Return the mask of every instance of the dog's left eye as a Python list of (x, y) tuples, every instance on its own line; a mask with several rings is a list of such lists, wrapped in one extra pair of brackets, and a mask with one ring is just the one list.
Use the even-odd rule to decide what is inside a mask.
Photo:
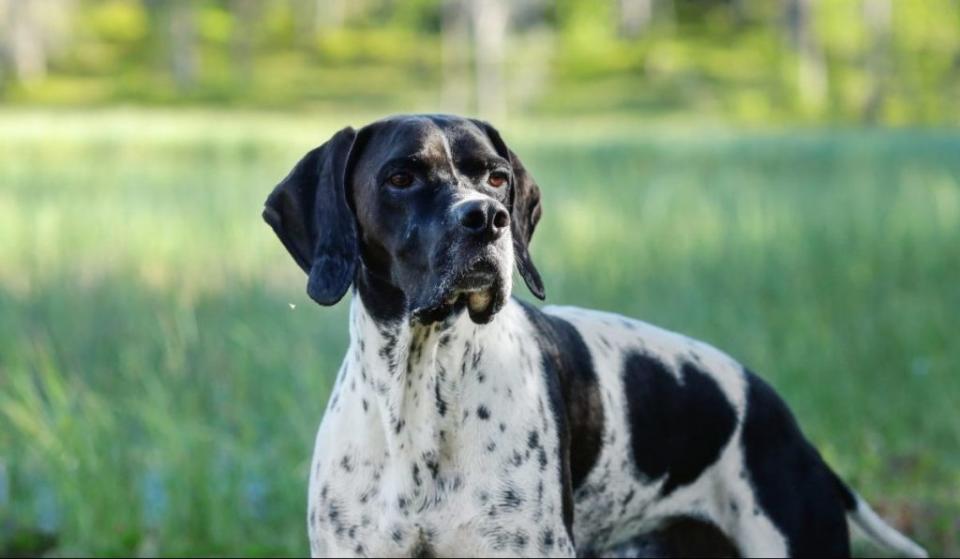
[(388, 180), (392, 186), (399, 188), (405, 188), (410, 186), (413, 182), (413, 175), (409, 173), (405, 172), (399, 172), (390, 176)]
[(487, 182), (491, 187), (497, 188), (501, 187), (508, 182), (508, 177), (506, 173), (500, 172), (494, 172), (489, 175)]

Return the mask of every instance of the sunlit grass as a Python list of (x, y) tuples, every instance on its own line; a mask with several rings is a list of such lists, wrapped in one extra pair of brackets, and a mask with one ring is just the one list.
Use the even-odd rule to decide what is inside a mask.
[[(368, 116), (351, 117), (132, 111), (0, 113), (0, 456), (10, 479), (10, 502), (0, 513), (0, 539), (6, 524), (55, 531), (67, 553), (256, 554), (305, 554), (305, 486), (312, 441), (346, 339), (345, 306), (323, 310), (307, 300), (302, 274), (258, 217), (264, 197), (300, 156), (345, 124), (361, 124)], [(960, 136), (947, 131), (737, 131), (713, 125), (596, 119), (582, 122), (531, 120), (506, 122), (504, 133), (543, 187), (545, 213), (533, 247), (552, 303), (576, 304), (622, 312), (700, 337), (728, 351), (771, 380), (792, 404), (808, 433), (835, 467), (871, 500), (940, 555), (960, 552), (960, 380), (957, 376), (960, 291)]]

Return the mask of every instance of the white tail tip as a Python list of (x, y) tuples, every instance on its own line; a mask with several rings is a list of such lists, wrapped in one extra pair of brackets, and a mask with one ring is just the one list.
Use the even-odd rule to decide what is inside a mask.
[(857, 509), (848, 513), (850, 520), (873, 542), (889, 550), (910, 558), (925, 558), (929, 557), (926, 550), (889, 525), (861, 498), (857, 495)]

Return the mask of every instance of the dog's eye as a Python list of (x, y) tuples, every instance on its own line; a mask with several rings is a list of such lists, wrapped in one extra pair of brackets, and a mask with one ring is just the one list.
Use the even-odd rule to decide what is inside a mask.
[(502, 172), (495, 172), (490, 174), (487, 181), (490, 186), (495, 188), (499, 188), (506, 184), (508, 180), (507, 174)]
[(388, 180), (391, 185), (398, 188), (405, 188), (410, 186), (413, 182), (414, 178), (412, 174), (405, 172), (399, 172), (390, 176)]

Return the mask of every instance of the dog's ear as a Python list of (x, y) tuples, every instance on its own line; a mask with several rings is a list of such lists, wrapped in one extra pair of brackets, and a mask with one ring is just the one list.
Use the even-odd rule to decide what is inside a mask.
[(307, 153), (275, 188), (266, 200), (263, 217), (272, 228), (297, 263), (308, 275), (307, 291), (310, 297), (322, 305), (333, 305), (341, 299), (353, 281), (358, 255), (357, 231), (355, 217), (347, 201), (345, 173), (348, 159), (357, 133), (348, 126), (335, 134), (329, 141)]
[(517, 155), (507, 147), (497, 130), (487, 122), (475, 120), (475, 122), (487, 135), (500, 155), (510, 160), (513, 171), (510, 205), (511, 217), (511, 229), (518, 269), (530, 291), (541, 300), (546, 297), (541, 277), (531, 258), (529, 251), (529, 243), (542, 214), (540, 189)]

